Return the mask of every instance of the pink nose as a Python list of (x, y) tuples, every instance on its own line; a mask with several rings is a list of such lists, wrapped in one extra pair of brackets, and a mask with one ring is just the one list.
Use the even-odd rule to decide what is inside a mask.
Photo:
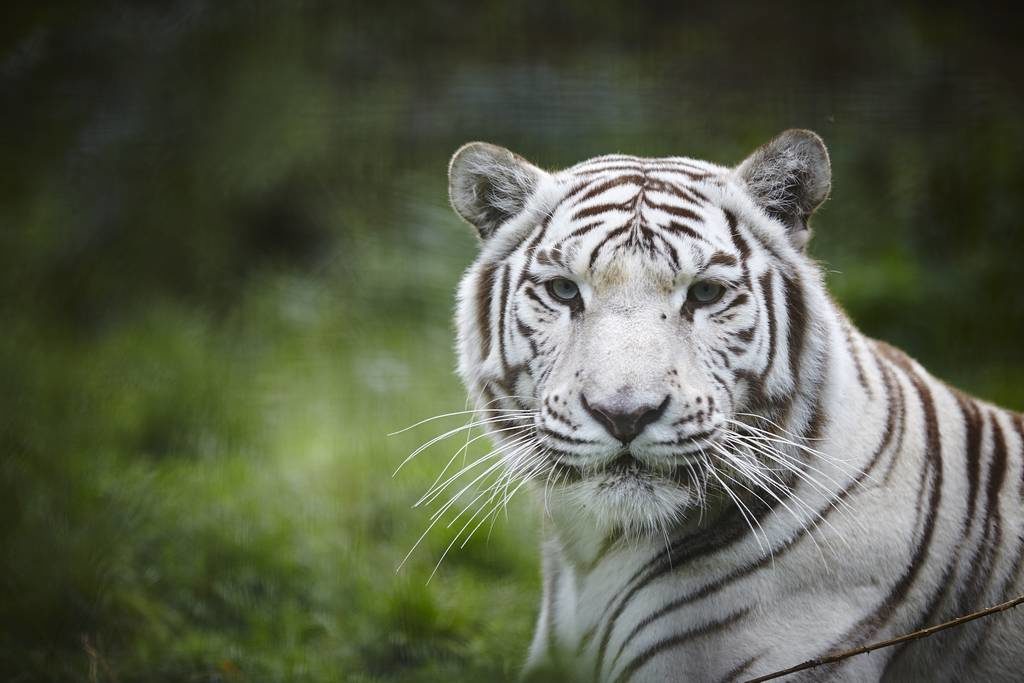
[(585, 396), (581, 394), (581, 400), (584, 407), (610, 434), (623, 443), (627, 444), (636, 438), (646, 426), (657, 420), (664, 412), (670, 400), (668, 396), (658, 405), (644, 405), (636, 408), (605, 405), (597, 405), (589, 403)]

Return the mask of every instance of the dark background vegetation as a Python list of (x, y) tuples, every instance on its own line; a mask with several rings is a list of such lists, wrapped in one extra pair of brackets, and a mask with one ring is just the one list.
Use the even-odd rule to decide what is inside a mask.
[(830, 144), (834, 166), (834, 196), (818, 216), (812, 251), (825, 263), (835, 295), (866, 332), (902, 345), (943, 378), (1011, 407), (1024, 408), (1024, 305), (1020, 261), (1024, 239), (1024, 47), (1015, 15), (990, 8), (966, 11), (951, 4), (831, 3), (399, 2), (62, 2), (12, 4), (0, 24), (0, 678), (6, 680), (503, 680), (515, 675), (528, 640), (538, 587), (532, 506), (520, 501), (490, 534), (451, 554), (429, 585), (426, 580), (453, 530), (435, 530), (397, 575), (393, 570), (427, 524), (427, 513), (408, 509), (452, 449), (432, 449), (394, 480), (390, 474), (410, 449), (442, 428), (426, 427), (388, 439), (385, 434), (429, 415), (463, 408), (451, 350), (452, 289), (475, 250), (474, 239), (446, 208), (445, 162), (459, 143), (480, 138), (511, 147), (543, 166), (560, 167), (599, 153), (679, 154), (732, 163), (785, 127), (812, 127)]

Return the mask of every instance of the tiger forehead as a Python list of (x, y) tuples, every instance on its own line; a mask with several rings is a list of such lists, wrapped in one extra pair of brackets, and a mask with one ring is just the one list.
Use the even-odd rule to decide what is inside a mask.
[(564, 171), (566, 175), (584, 176), (597, 174), (612, 175), (626, 175), (633, 172), (650, 173), (670, 173), (689, 177), (694, 180), (701, 180), (720, 175), (728, 169), (706, 161), (687, 157), (639, 157), (621, 154), (609, 154), (582, 161)]
[(664, 264), (635, 256), (610, 261), (592, 272), (589, 280), (596, 290), (628, 289), (634, 291), (658, 291), (670, 294), (676, 287), (675, 273)]

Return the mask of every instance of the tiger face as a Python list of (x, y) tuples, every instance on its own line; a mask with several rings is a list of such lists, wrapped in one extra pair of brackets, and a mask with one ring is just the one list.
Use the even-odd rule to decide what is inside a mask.
[(713, 507), (715, 492), (736, 490), (745, 475), (743, 457), (761, 462), (765, 453), (736, 454), (729, 435), (752, 419), (792, 422), (805, 408), (798, 395), (819, 369), (801, 366), (809, 326), (799, 310), (783, 310), (774, 302), (797, 291), (800, 279), (817, 275), (801, 252), (809, 233), (807, 219), (829, 192), (828, 156), (819, 138), (808, 131), (787, 131), (734, 170), (685, 158), (645, 159), (616, 155), (597, 158), (550, 175), (504, 149), (474, 142), (456, 152), (450, 167), (450, 196), (456, 211), (477, 228), (483, 242), (480, 256), (461, 282), (458, 317), (460, 372), (477, 405), (492, 420), (491, 437), (504, 446), (511, 468), (529, 463), (526, 475), (544, 483), (547, 493), (594, 522), (602, 532), (656, 533), (684, 520), (691, 509)]

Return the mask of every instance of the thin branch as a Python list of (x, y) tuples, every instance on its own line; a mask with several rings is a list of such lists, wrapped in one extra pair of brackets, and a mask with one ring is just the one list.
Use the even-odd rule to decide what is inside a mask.
[(810, 660), (789, 668), (748, 680), (744, 683), (758, 683), (775, 679), (804, 670), (821, 666), (839, 661), (851, 657), (912, 640), (926, 637), (940, 631), (960, 625), (979, 618), (1010, 609), (1024, 602), (1024, 594), (1013, 599), (979, 611), (965, 615), (943, 623), (888, 640), (878, 642), (854, 649), (823, 657)]

